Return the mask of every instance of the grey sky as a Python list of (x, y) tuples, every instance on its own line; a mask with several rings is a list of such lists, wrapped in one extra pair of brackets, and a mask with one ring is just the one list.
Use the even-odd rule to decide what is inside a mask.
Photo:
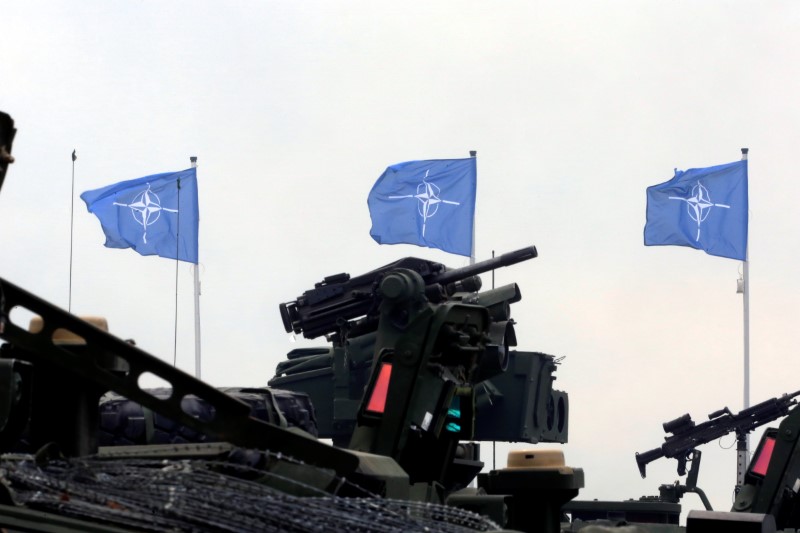
[[(173, 357), (175, 262), (104, 247), (99, 223), (76, 197), (82, 191), (149, 174), (187, 168), (189, 155), (199, 156), (203, 377), (215, 385), (264, 385), (287, 350), (317, 342), (289, 343), (276, 309), (328, 275), (344, 271), (355, 275), (410, 254), (461, 267), (465, 258), (405, 245), (379, 246), (369, 237), (368, 191), (387, 165), (405, 160), (462, 157), (478, 150), (477, 258), (535, 244), (541, 257), (497, 273), (497, 283), (519, 282), (524, 299), (513, 307), (521, 348), (565, 356), (555, 385), (571, 394), (570, 443), (564, 447), (568, 463), (586, 469), (585, 498), (624, 499), (657, 493), (658, 485), (676, 480), (675, 461), (657, 460), (640, 480), (633, 455), (662, 443), (662, 422), (689, 411), (698, 421), (720, 407), (742, 408), (742, 302), (734, 287), (741, 263), (678, 247), (643, 247), (645, 187), (670, 179), (673, 169), (710, 166), (740, 159), (740, 147), (750, 146), (750, 210), (752, 402), (800, 388), (794, 333), (800, 320), (800, 278), (797, 274), (800, 183), (792, 167), (800, 136), (799, 5), (795, 2), (592, 1), (580, 2), (234, 2), (11, 1), (2, 8), (0, 108), (14, 116), (19, 130), (13, 151), (17, 158), (0, 196), (0, 275), (66, 308), (68, 300), (71, 151), (77, 148), (72, 309), (75, 313), (107, 315), (112, 331), (169, 362)], [(707, 444), (699, 481), (717, 508), (728, 509), (735, 476), (735, 450)], [(191, 270), (180, 264), (178, 367), (193, 370)], [(700, 507), (690, 494), (685, 505)]]

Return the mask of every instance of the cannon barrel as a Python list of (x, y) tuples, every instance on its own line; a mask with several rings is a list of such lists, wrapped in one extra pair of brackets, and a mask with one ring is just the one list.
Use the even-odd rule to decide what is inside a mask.
[(536, 258), (538, 254), (535, 246), (531, 246), (521, 249), (505, 253), (499, 256), (470, 265), (456, 269), (448, 270), (437, 276), (434, 282), (444, 285), (457, 281), (495, 269), (512, 265), (531, 259)]

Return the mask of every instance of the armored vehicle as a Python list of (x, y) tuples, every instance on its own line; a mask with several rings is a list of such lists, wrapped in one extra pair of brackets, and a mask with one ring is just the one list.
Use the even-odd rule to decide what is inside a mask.
[[(311, 338), (328, 334), (330, 347), (310, 353), (292, 353), (273, 380), (274, 388), (217, 390), (106, 332), (101, 322), (80, 319), (0, 277), (0, 422), (1, 526), (15, 530), (46, 531), (196, 530), (201, 531), (412, 530), (449, 531), (494, 530), (531, 521), (531, 528), (557, 530), (561, 503), (575, 495), (582, 484), (582, 472), (532, 471), (522, 467), (512, 475), (483, 475), (482, 488), (465, 489), (481, 470), (477, 444), (470, 440), (476, 432), (530, 442), (567, 440), (567, 395), (551, 389), (555, 367), (552, 356), (511, 350), (516, 341), (509, 306), (521, 298), (516, 285), (480, 293), (479, 273), (536, 257), (533, 246), (465, 269), (451, 270), (437, 263), (409, 258), (358, 277), (332, 276), (280, 310), (286, 326)], [(564, 487), (542, 499), (541, 512), (528, 513), (525, 506), (513, 507), (514, 494), (543, 489), (554, 474)], [(10, 115), (0, 116), (0, 178), (6, 179), (15, 129)], [(139, 378), (148, 373), (169, 384), (165, 389), (147, 390), (139, 386)], [(11, 309), (21, 308), (38, 317), (30, 324), (16, 324)], [(503, 417), (517, 419), (498, 426)], [(502, 495), (492, 487), (509, 487)], [(333, 446), (316, 437), (331, 438)]]
[[(553, 387), (558, 360), (550, 354), (519, 350), (511, 306), (523, 298), (517, 284), (483, 290), (480, 274), (534, 259), (538, 251), (532, 246), (458, 269), (418, 258), (406, 258), (354, 277), (344, 273), (328, 276), (294, 300), (278, 305), (285, 330), (313, 339), (325, 337), (326, 346), (290, 352), (266, 387), (215, 389), (109, 333), (101, 320), (83, 320), (0, 277), (0, 394), (0, 527), (10, 531), (534, 531), (538, 532), (626, 530), (677, 531), (676, 507), (682, 493), (696, 491), (697, 446), (720, 431), (743, 431), (789, 413), (777, 430), (768, 430), (744, 479), (733, 512), (691, 512), (686, 531), (788, 531), (800, 522), (796, 509), (800, 463), (797, 450), (800, 418), (791, 394), (753, 412), (717, 414), (715, 424), (697, 425), (684, 417), (664, 427), (671, 435), (662, 447), (637, 456), (640, 468), (659, 457), (675, 457), (684, 470), (691, 460), (693, 481), (662, 490), (658, 498), (633, 502), (572, 502), (584, 484), (583, 470), (566, 466), (560, 451), (535, 449), (512, 454), (506, 468), (484, 472), (479, 452), (481, 441), (564, 443), (568, 439), (569, 397)], [(7, 174), (15, 129), (10, 116), (0, 113), (0, 187)], [(38, 317), (30, 324), (15, 324), (10, 311), (19, 306)], [(144, 389), (138, 380), (149, 373), (169, 384), (165, 389)]]

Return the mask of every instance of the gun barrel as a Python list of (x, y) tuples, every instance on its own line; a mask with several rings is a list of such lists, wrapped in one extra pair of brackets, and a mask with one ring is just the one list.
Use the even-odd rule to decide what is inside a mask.
[(792, 393), (787, 393), (778, 398), (780, 399), (778, 400), (786, 400), (789, 405), (793, 405), (797, 403), (797, 400), (796, 400), (789, 402), (789, 400), (791, 400), (795, 398), (800, 395), (800, 390), (799, 390)]
[(447, 271), (441, 274), (436, 278), (436, 282), (443, 285), (457, 281), (495, 269), (512, 265), (535, 258), (538, 254), (535, 246), (530, 246), (514, 251), (505, 253), (499, 256), (464, 267)]
[(746, 418), (752, 421), (752, 427), (745, 428), (748, 432), (758, 426), (772, 421), (788, 414), (790, 407), (799, 403), (794, 398), (800, 395), (800, 391), (784, 394), (781, 396), (772, 398), (745, 409), (735, 416), (739, 418)]

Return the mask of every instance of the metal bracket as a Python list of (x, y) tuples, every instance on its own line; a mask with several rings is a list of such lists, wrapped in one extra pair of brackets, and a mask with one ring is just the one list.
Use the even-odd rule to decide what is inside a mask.
[[(38, 360), (69, 375), (77, 376), (122, 395), (174, 421), (238, 446), (271, 450), (289, 455), (320, 467), (334, 469), (340, 476), (356, 471), (359, 461), (353, 454), (322, 443), (310, 436), (263, 422), (249, 416), (250, 407), (134, 346), (107, 333), (0, 277), (0, 321), (5, 327), (0, 330), (0, 337), (18, 347), (35, 354)], [(183, 412), (180, 401), (187, 395), (195, 395), (214, 407), (215, 415), (211, 421), (203, 422)], [(33, 334), (9, 321), (9, 311), (16, 306), (20, 306), (42, 317), (44, 325), (41, 331)], [(139, 376), (148, 372), (169, 383), (174, 393), (166, 400), (153, 397), (138, 385)], [(69, 350), (52, 342), (53, 332), (64, 329), (84, 339), (86, 343), (85, 350)], [(115, 361), (112, 369), (106, 363), (110, 358)]]

